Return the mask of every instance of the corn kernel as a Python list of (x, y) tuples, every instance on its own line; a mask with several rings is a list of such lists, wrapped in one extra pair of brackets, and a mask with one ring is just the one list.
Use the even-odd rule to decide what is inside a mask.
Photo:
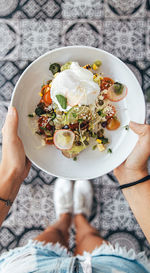
[(39, 96), (43, 97), (43, 95), (40, 91), (39, 94), (38, 92)]
[(105, 150), (105, 146), (102, 144), (97, 144), (97, 146), (100, 152), (104, 151)]
[(93, 79), (97, 78), (98, 76), (97, 72), (96, 74), (93, 75)]
[(91, 69), (91, 65), (88, 64), (82, 67), (85, 69), (91, 70), (89, 69)]
[(47, 142), (48, 140), (52, 140), (54, 138), (52, 137), (48, 137), (46, 138)]
[(102, 140), (98, 139), (95, 140), (100, 144), (102, 143)]
[(53, 111), (56, 113), (56, 110)]
[(92, 70), (97, 70), (99, 68), (95, 65), (97, 64), (93, 64), (92, 68), (94, 69)]

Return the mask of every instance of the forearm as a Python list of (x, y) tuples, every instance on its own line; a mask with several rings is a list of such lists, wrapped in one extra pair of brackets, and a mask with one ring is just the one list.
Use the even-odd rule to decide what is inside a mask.
[[(0, 198), (2, 198), (6, 200), (10, 200), (12, 202), (14, 201), (16, 196), (18, 192), (20, 187), (20, 183), (18, 179), (15, 179), (13, 173), (7, 175), (6, 173), (2, 171), (1, 166), (0, 167), (0, 176), (1, 180), (0, 181)], [(0, 201), (0, 226), (1, 226), (7, 215), (9, 211), (10, 207), (11, 206), (6, 206), (6, 204), (2, 201)]]
[(123, 189), (123, 193), (130, 206), (130, 207), (133, 212), (135, 217), (147, 239), (150, 243), (150, 180), (147, 181), (128, 188)]

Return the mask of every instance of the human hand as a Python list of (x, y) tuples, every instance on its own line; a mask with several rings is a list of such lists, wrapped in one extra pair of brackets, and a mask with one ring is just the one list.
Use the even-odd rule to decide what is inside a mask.
[(148, 159), (150, 155), (150, 125), (143, 124), (139, 124), (134, 122), (130, 122), (130, 127), (139, 137), (139, 139), (134, 149), (128, 157), (120, 166), (115, 169), (114, 170), (114, 174), (117, 178), (120, 184), (123, 184), (132, 182), (140, 179), (147, 175), (148, 175), (147, 164)]
[(2, 150), (2, 160), (0, 166), (0, 174), (1, 178), (3, 177), (5, 181), (10, 180), (13, 182), (17, 183), (21, 183), (27, 176), (30, 169), (31, 164), (29, 160), (26, 158), (22, 141), (21, 140), (18, 136), (17, 132), (18, 128), (18, 117), (17, 110), (13, 107), (9, 107), (9, 109), (6, 118), (5, 123), (2, 130), (3, 141)]

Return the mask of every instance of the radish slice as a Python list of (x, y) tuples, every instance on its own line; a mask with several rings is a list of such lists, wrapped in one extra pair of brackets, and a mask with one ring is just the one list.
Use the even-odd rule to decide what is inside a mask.
[(68, 150), (72, 148), (75, 137), (75, 134), (70, 130), (62, 129), (57, 131), (56, 131), (54, 135), (54, 144), (58, 149), (63, 150)]
[(121, 85), (120, 83), (115, 83), (110, 87), (108, 88), (107, 97), (107, 99), (111, 100), (109, 101), (117, 102), (125, 98), (127, 94), (127, 87), (124, 85), (122, 85), (122, 90), (121, 89), (118, 93), (118, 90), (115, 89), (116, 84), (119, 85), (119, 84)]

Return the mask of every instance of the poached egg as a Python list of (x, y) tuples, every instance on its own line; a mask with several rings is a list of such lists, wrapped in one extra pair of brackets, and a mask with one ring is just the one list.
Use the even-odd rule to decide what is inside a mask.
[[(93, 73), (88, 70), (81, 67), (80, 66), (78, 62), (72, 62), (70, 68), (58, 73), (51, 83), (51, 95), (52, 101), (56, 103), (61, 111), (67, 111), (74, 106), (77, 105), (81, 106), (82, 105), (87, 105), (94, 104), (96, 99), (99, 94), (100, 90), (100, 86), (96, 83), (93, 80)], [(65, 97), (67, 100), (67, 108), (65, 109), (62, 108), (56, 97), (57, 95), (61, 95)]]

